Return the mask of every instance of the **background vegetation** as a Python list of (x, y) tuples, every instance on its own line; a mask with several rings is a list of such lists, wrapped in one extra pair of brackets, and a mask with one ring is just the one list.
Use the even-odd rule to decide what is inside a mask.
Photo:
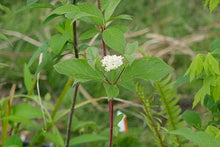
[[(113, 23), (120, 25), (126, 25), (127, 34), (125, 32), (126, 42), (138, 41), (140, 46), (139, 53), (138, 51), (135, 58), (141, 58), (150, 55), (160, 57), (173, 68), (172, 77), (172, 81), (180, 81), (175, 83), (180, 99), (178, 103), (181, 108), (181, 113), (187, 109), (192, 109), (193, 97), (201, 85), (201, 81), (197, 81), (190, 84), (182, 84), (181, 78), (198, 52), (206, 54), (209, 50), (212, 42), (220, 37), (220, 9), (218, 8), (210, 14), (208, 8), (204, 8), (204, 2), (200, 0), (138, 0), (122, 0), (118, 6), (114, 15), (125, 13), (131, 15), (133, 19), (132, 21), (118, 21)], [(24, 65), (29, 62), (30, 58), (45, 41), (58, 32), (54, 24), (60, 23), (60, 20), (56, 18), (48, 23), (43, 25), (44, 20), (52, 10), (50, 9), (34, 9), (17, 12), (26, 6), (26, 2), (21, 0), (12, 1), (4, 0), (0, 0), (0, 32), (6, 35), (10, 41), (0, 40), (0, 98), (3, 99), (9, 95), (13, 83), (17, 84), (15, 94), (26, 94), (27, 92), (24, 83)], [(119, 110), (127, 115), (129, 133), (120, 133), (115, 139), (116, 145), (121, 147), (134, 146), (154, 146), (151, 130), (147, 125), (145, 119), (141, 113), (144, 113), (140, 97), (140, 91), (144, 91), (148, 96), (158, 93), (158, 86), (162, 83), (157, 83), (154, 88), (150, 82), (138, 81), (143, 88), (136, 94), (120, 87), (120, 93), (118, 97), (125, 100), (129, 100), (131, 103), (116, 102), (115, 107), (115, 111)], [(108, 133), (108, 126), (109, 128), (108, 117), (107, 102), (103, 100), (102, 101), (90, 103), (76, 109), (72, 127), (73, 138), (81, 134), (92, 133), (104, 135)], [(56, 61), (51, 61), (45, 65), (41, 72), (40, 81), (40, 89), (43, 101), (49, 110), (52, 111), (56, 100), (59, 96), (68, 78), (59, 74), (54, 70), (53, 66)], [(94, 82), (90, 82), (81, 85), (77, 99), (77, 105), (92, 98), (97, 98), (105, 96), (104, 87)], [(62, 103), (62, 109), (70, 108), (74, 90), (70, 87)], [(29, 126), (22, 125), (19, 134), (25, 136), (26, 140), (30, 140), (33, 134)], [(67, 122), (67, 116), (64, 116), (56, 125), (63, 136), (65, 134)], [(198, 106), (195, 109), (200, 115), (203, 120), (211, 117), (210, 113), (206, 112), (204, 107)], [(89, 29), (87, 23), (77, 23), (78, 31), (78, 36)], [(81, 40), (79, 42), (82, 55), (87, 41)], [(158, 105), (161, 92), (153, 98), (153, 105)], [(45, 0), (41, 2), (47, 4), (49, 3), (58, 5), (61, 3), (57, 0), (51, 1)], [(34, 74), (39, 63), (35, 62), (29, 71)], [(96, 142), (87, 145), (90, 146), (103, 146), (103, 142)], [(13, 104), (23, 103), (23, 99), (14, 99)], [(94, 41), (93, 44), (97, 45), (101, 48), (99, 41)], [(74, 57), (72, 55), (64, 56), (68, 58)], [(168, 120), (160, 118), (163, 122)], [(36, 87), (33, 92), (37, 93)], [(92, 0), (88, 2), (96, 2)]]

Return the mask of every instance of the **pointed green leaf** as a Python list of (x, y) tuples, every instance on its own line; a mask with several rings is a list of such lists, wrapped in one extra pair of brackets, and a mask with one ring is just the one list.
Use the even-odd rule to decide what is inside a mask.
[(216, 103), (219, 99), (220, 101), (220, 76), (218, 76), (216, 80), (216, 84), (213, 89), (213, 97)]
[(91, 29), (87, 31), (80, 35), (79, 39), (82, 40), (88, 39), (93, 37), (97, 34), (101, 32), (96, 29)]
[(62, 74), (76, 78), (79, 82), (83, 82), (93, 80), (98, 81), (102, 81), (104, 79), (101, 73), (97, 71), (94, 70), (88, 63), (85, 59), (71, 59), (69, 60), (63, 61), (59, 63), (54, 66), (57, 71), (58, 72)]
[(125, 49), (125, 39), (123, 34), (119, 29), (112, 27), (108, 28), (103, 32), (103, 38), (106, 44), (111, 48), (116, 51), (121, 52), (119, 53), (124, 53)]
[(48, 3), (49, 4), (44, 4), (34, 3), (30, 5), (28, 5), (22, 8), (17, 10), (17, 11), (14, 12), (15, 14), (25, 11), (33, 9), (42, 8), (54, 8), (54, 6)]
[(27, 0), (27, 5), (31, 5), (37, 2), (39, 0)]
[(11, 116), (1, 118), (1, 120), (5, 120), (5, 119), (15, 122), (26, 124), (33, 124), (31, 123), (33, 122), (28, 119), (22, 116), (18, 116), (10, 115)]
[(48, 132), (44, 133), (43, 132), (43, 136), (53, 142), (55, 145), (60, 146), (64, 146), (64, 142), (60, 133), (56, 127), (57, 126), (53, 126), (53, 133)]
[(53, 11), (51, 12), (49, 16), (52, 14), (63, 15), (61, 14), (72, 13), (78, 13), (80, 11), (78, 7), (74, 5), (70, 4), (66, 4), (68, 5), (64, 5), (57, 8)]
[(107, 95), (109, 99), (110, 98), (114, 98), (118, 96), (119, 92), (119, 90), (117, 86), (116, 85), (112, 86), (109, 85), (104, 83), (104, 87)]
[(131, 65), (127, 67), (121, 77), (121, 81), (126, 81), (134, 79), (138, 79), (155, 80), (159, 80), (165, 76), (170, 72), (172, 71), (171, 67), (169, 66), (163, 61), (159, 58), (155, 57), (149, 57), (151, 58), (143, 59), (139, 59), (134, 61)]
[(27, 65), (28, 64), (25, 64), (24, 69), (24, 83), (27, 91), (29, 91), (30, 87), (31, 89), (32, 81), (31, 74), (29, 69)]
[(202, 73), (204, 65), (205, 56), (200, 54), (198, 54), (195, 58), (190, 65), (190, 66), (185, 74), (186, 75), (190, 75), (190, 82), (196, 77), (194, 76), (198, 76)]
[(33, 107), (32, 105), (26, 104), (16, 104), (18, 105), (14, 105), (11, 107), (12, 113), (12, 115), (16, 116), (20, 116), (25, 118), (28, 119), (38, 118), (42, 118), (42, 113), (40, 109), (40, 108)]
[(62, 35), (59, 34), (52, 36), (49, 42), (49, 44), (51, 48), (53, 53), (55, 54), (59, 54), (61, 51), (66, 42), (68, 41), (69, 37), (69, 33), (66, 33)]
[(107, 141), (108, 139), (107, 137), (93, 134), (85, 134), (83, 135), (82, 135), (75, 137), (74, 138), (70, 140), (70, 144), (71, 146), (84, 143), (94, 142)]
[(5, 141), (4, 147), (23, 147), (23, 143), (19, 136), (16, 134), (14, 135), (13, 135), (7, 138), (6, 143)]
[(120, 2), (122, 0), (110, 0), (110, 2), (109, 2), (104, 14), (105, 18), (105, 21), (108, 21), (112, 15), (114, 13), (115, 9)]
[(9, 40), (4, 34), (0, 33), (0, 39), (4, 40), (9, 41)]
[(201, 131), (195, 132), (194, 133), (191, 129), (187, 128), (180, 128), (182, 129), (175, 130), (170, 132), (170, 134), (180, 135), (193, 142), (201, 147), (215, 147), (220, 146), (220, 140), (218, 140), (214, 137), (206, 133)]
[(97, 60), (99, 56), (97, 48), (93, 47), (88, 47), (86, 51), (86, 56), (88, 60), (88, 62), (93, 69), (95, 69), (95, 65)]
[(112, 17), (111, 17), (109, 21), (114, 20), (132, 20), (132, 17), (129, 15), (118, 15), (120, 16)]
[(198, 129), (201, 128), (201, 120), (199, 115), (193, 111), (187, 110), (182, 114), (183, 119), (190, 125)]
[(135, 59), (136, 57), (136, 52), (135, 52), (137, 48), (138, 50), (138, 42), (134, 42), (132, 43), (128, 43), (125, 51), (125, 56), (126, 58), (129, 62), (130, 65)]

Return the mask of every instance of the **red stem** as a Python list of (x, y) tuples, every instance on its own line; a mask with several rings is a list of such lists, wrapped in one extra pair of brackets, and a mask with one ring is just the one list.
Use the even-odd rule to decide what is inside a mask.
[(114, 102), (113, 104), (113, 99), (110, 99), (108, 102), (109, 107), (109, 111), (110, 117), (109, 115), (110, 121), (110, 137), (109, 135), (110, 139), (110, 147), (113, 147), (113, 106)]
[[(111, 99), (108, 101), (109, 109), (110, 124), (110, 137), (109, 135), (110, 141), (110, 147), (113, 147), (113, 99)], [(106, 45), (103, 39), (103, 33), (105, 29), (106, 28), (102, 26), (101, 29), (102, 44), (103, 48), (103, 55), (106, 56), (107, 54)], [(101, 5), (100, 0), (96, 0), (98, 1), (98, 7), (101, 12)]]
[[(106, 56), (107, 55), (106, 46), (105, 42), (104, 41), (102, 36), (102, 41), (103, 51), (103, 55)], [(101, 35), (103, 36), (104, 27), (101, 27)]]

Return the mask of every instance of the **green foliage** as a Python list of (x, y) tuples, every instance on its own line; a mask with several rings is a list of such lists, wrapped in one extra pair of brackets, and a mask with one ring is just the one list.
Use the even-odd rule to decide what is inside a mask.
[(194, 133), (191, 129), (187, 128), (180, 128), (182, 129), (175, 130), (170, 132), (171, 134), (180, 135), (193, 142), (201, 147), (215, 147), (220, 146), (220, 140), (215, 139), (215, 138), (210, 135), (206, 133), (201, 131), (195, 132)]
[(106, 44), (111, 48), (116, 51), (121, 52), (119, 53), (124, 53), (125, 49), (125, 39), (123, 33), (118, 29), (114, 27), (110, 27), (106, 29), (103, 33), (103, 38)]
[(211, 12), (216, 8), (217, 8), (220, 3), (220, 0), (206, 0), (205, 2), (205, 6), (208, 6), (209, 5), (210, 12)]
[(125, 114), (119, 114), (121, 115), (116, 115), (118, 116), (114, 119), (113, 126), (113, 135), (117, 137), (119, 132), (119, 127), (117, 126), (119, 122), (123, 119), (124, 115)]
[(156, 57), (149, 57), (151, 58), (143, 59), (139, 59), (134, 61), (131, 65), (127, 67), (122, 75), (121, 80), (122, 81), (128, 81), (133, 79), (137, 79), (154, 80), (158, 80), (162, 78), (168, 74), (170, 71), (171, 73), (171, 68), (164, 62), (160, 59)]
[(98, 60), (98, 55), (99, 57), (97, 48), (93, 47), (88, 47), (86, 51), (86, 57), (88, 61), (88, 63), (89, 63), (91, 67), (95, 69), (95, 65), (97, 60)]
[(59, 63), (54, 66), (55, 68), (59, 73), (74, 77), (75, 78), (80, 82), (91, 81), (89, 80), (102, 81), (103, 79), (103, 77), (100, 72), (97, 71), (92, 68), (85, 59), (71, 59)]
[(63, 140), (61, 135), (57, 128), (54, 126), (53, 125), (52, 131), (53, 129), (53, 133), (48, 132), (44, 132), (43, 135), (43, 136), (53, 142), (55, 145), (60, 146), (64, 146), (64, 140)]
[(201, 119), (199, 115), (193, 111), (187, 110), (182, 114), (183, 119), (190, 125), (197, 129), (201, 129)]
[(9, 40), (4, 34), (0, 33), (0, 39), (4, 40), (9, 41)]
[(194, 99), (193, 106), (194, 108), (200, 101), (202, 105), (206, 95), (210, 95), (213, 96), (214, 100), (217, 101), (218, 101), (220, 97), (219, 89), (220, 91), (219, 80), (219, 64), (217, 60), (211, 55), (213, 54), (208, 53), (207, 56), (201, 55), (197, 55), (195, 59), (192, 62), (190, 66), (185, 75), (190, 75), (190, 81), (194, 80), (196, 76), (199, 77), (201, 77), (203, 80), (203, 85), (196, 94)]
[(80, 35), (79, 39), (81, 40), (90, 39), (91, 38), (100, 32), (101, 31), (99, 31), (96, 29), (91, 29), (87, 31)]
[[(158, 91), (159, 97), (160, 95), (161, 106), (165, 108), (159, 113), (166, 115), (167, 121), (166, 123), (168, 131), (175, 130), (182, 126), (183, 125), (182, 118), (180, 114), (181, 112), (181, 108), (177, 104), (179, 100), (179, 97), (176, 98), (176, 91), (173, 87), (174, 82), (170, 82), (171, 76), (168, 76), (168, 77), (164, 79), (159, 82), (155, 82), (155, 89), (159, 90)], [(179, 137), (175, 136), (177, 137), (171, 137), (172, 142), (176, 143), (180, 145), (181, 143)]]
[(153, 136), (155, 141), (157, 145), (163, 147), (164, 145), (164, 134), (162, 134), (161, 130), (162, 126), (161, 125), (161, 121), (159, 117), (155, 115), (153, 115), (152, 108), (150, 107), (153, 107), (152, 101), (153, 101), (152, 97), (146, 97), (144, 93), (143, 87), (139, 86), (139, 85), (136, 86), (137, 90), (137, 93), (142, 102), (142, 103), (144, 106), (144, 108), (146, 115), (143, 114), (145, 118), (147, 124), (150, 129), (153, 133)]
[(27, 91), (29, 91), (32, 85), (32, 79), (30, 71), (27, 65), (28, 64), (25, 64), (24, 69), (24, 83)]
[(7, 138), (7, 139), (4, 146), (7, 147), (23, 147), (23, 143), (19, 136), (16, 134), (14, 135), (13, 135)]
[(49, 42), (49, 44), (52, 50), (52, 53), (57, 54), (59, 54), (62, 50), (65, 44), (68, 40), (69, 39), (69, 35), (70, 34), (66, 33), (62, 35), (59, 34), (52, 36)]
[(136, 51), (138, 48), (138, 42), (134, 42), (132, 43), (128, 43), (126, 47), (125, 54), (125, 58), (128, 60), (129, 64), (133, 64), (131, 63), (135, 60), (136, 56)]
[(37, 108), (32, 106), (33, 105), (25, 104), (16, 104), (18, 105), (13, 105), (11, 109), (11, 112), (13, 116), (15, 116), (19, 117), (19, 116), (23, 118), (29, 119), (38, 118), (42, 118), (42, 114), (41, 110)]
[(110, 98), (114, 98), (118, 96), (119, 92), (119, 90), (117, 86), (115, 85), (111, 86), (113, 85), (104, 84), (104, 87), (106, 91), (106, 93), (109, 99)]
[(91, 134), (83, 134), (85, 135), (81, 135), (74, 138), (70, 140), (70, 145), (76, 145), (84, 143), (95, 142), (107, 141), (108, 139), (107, 137), (99, 135)]
[(105, 21), (108, 21), (112, 15), (115, 9), (120, 2), (122, 0), (110, 0), (110, 2), (109, 2), (107, 7), (106, 7), (104, 15), (105, 17)]
[(192, 81), (195, 77), (196, 75), (197, 77), (202, 73), (204, 66), (203, 68), (204, 57), (205, 59), (204, 55), (198, 54), (195, 58), (190, 65), (190, 66), (187, 71), (185, 75), (188, 75), (189, 73), (190, 77), (190, 81)]
[(207, 127), (205, 131), (207, 133), (213, 136), (217, 139), (220, 140), (220, 130), (216, 127), (211, 125)]

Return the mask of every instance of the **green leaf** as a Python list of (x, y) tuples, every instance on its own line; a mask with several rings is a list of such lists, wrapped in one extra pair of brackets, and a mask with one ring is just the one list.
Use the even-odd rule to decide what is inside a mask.
[(196, 132), (192, 132), (192, 130), (188, 128), (184, 128), (176, 130), (170, 132), (170, 134), (180, 135), (193, 142), (201, 147), (215, 147), (220, 146), (220, 140), (218, 140), (212, 136), (204, 132), (200, 131)]
[(112, 15), (114, 13), (115, 9), (120, 2), (122, 0), (110, 0), (110, 1), (106, 9), (104, 14), (105, 18), (105, 21), (108, 21)]
[(82, 19), (82, 20), (87, 22), (88, 23), (92, 24), (96, 24), (100, 26), (104, 25), (103, 24), (103, 15), (101, 11), (100, 11), (96, 5), (89, 3), (82, 3), (78, 5), (79, 9), (80, 9), (80, 13), (79, 13), (75, 16), (71, 14), (68, 16), (66, 17), (74, 18), (73, 21), (77, 20), (78, 19)]
[(111, 17), (109, 21), (116, 20), (132, 20), (132, 17), (129, 15), (118, 15), (120, 16), (112, 17)]
[(110, 98), (114, 98), (118, 96), (119, 92), (119, 90), (117, 86), (116, 85), (112, 86), (109, 85), (104, 83), (104, 87), (107, 95), (109, 99)]
[(3, 120), (7, 119), (8, 120), (15, 122), (26, 124), (32, 124), (32, 122), (28, 119), (24, 117), (20, 116), (9, 115), (11, 116), (0, 118)]
[(216, 39), (211, 43), (210, 48), (211, 53), (212, 52), (217, 49), (220, 49), (220, 39), (218, 39), (220, 38)]
[(0, 33), (0, 39), (7, 41), (9, 41), (9, 40), (4, 34)]
[(123, 34), (119, 29), (112, 27), (108, 28), (103, 32), (103, 38), (105, 43), (111, 48), (116, 51), (121, 52), (119, 53), (124, 53), (125, 49), (125, 39)]
[(109, 4), (110, 0), (100, 0), (101, 6), (102, 11), (104, 11)]
[(74, 138), (70, 140), (70, 144), (71, 146), (84, 143), (94, 142), (107, 141), (108, 139), (107, 137), (93, 134), (85, 134), (83, 135), (82, 135), (75, 137)]
[(39, 0), (27, 0), (27, 5), (31, 5), (37, 2)]
[(193, 107), (195, 107), (201, 100), (201, 104), (203, 104), (204, 99), (207, 94), (210, 95), (210, 88), (211, 86), (215, 86), (215, 77), (211, 76), (212, 77), (208, 77), (204, 78), (203, 85), (201, 89), (197, 92), (194, 98)]
[(91, 121), (84, 121), (86, 122), (80, 121), (74, 121), (72, 126), (71, 129), (73, 131), (75, 131), (79, 130), (83, 128), (90, 128), (94, 130), (96, 130), (98, 128), (95, 122)]
[(208, 69), (210, 71), (205, 73), (208, 74), (209, 72), (213, 74), (213, 75), (218, 74), (220, 74), (219, 69), (219, 64), (217, 60), (209, 53), (208, 54), (206, 57), (204, 64), (204, 69)]
[(132, 43), (128, 43), (125, 51), (125, 56), (126, 58), (129, 62), (130, 65), (135, 59), (136, 57), (136, 52), (135, 52), (137, 48), (138, 50), (138, 42), (134, 42)]
[(65, 24), (64, 35), (65, 33), (69, 34), (69, 39), (72, 40), (73, 40), (73, 26), (71, 22), (73, 20), (67, 19), (65, 20)]
[(87, 31), (80, 35), (79, 39), (82, 40), (88, 39), (93, 37), (97, 34), (101, 32), (96, 29), (91, 29)]
[(103, 18), (103, 14), (102, 13), (98, 8), (97, 6), (91, 3), (82, 3), (78, 5), (80, 10), (83, 12), (90, 14), (101, 19)]
[(38, 59), (38, 58), (40, 54), (40, 53), (45, 52), (47, 52), (48, 47), (48, 43), (44, 43), (41, 47), (40, 46), (36, 52), (35, 52), (31, 58), (28, 63), (28, 67), (29, 67), (33, 64), (36, 59)]
[(127, 67), (121, 77), (121, 81), (127, 81), (135, 79), (139, 79), (154, 80), (159, 80), (165, 76), (172, 71), (171, 67), (169, 66), (163, 61), (159, 58), (155, 57), (149, 57), (151, 58), (143, 59), (139, 59), (134, 61), (131, 65)]
[(117, 126), (118, 123), (123, 119), (124, 115), (122, 114), (121, 114), (117, 116), (114, 121), (113, 125), (116, 126)]
[(102, 81), (104, 78), (100, 72), (94, 70), (88, 63), (85, 59), (71, 59), (59, 63), (54, 66), (58, 73), (64, 74), (68, 76), (71, 76), (75, 78), (80, 82), (83, 82), (93, 80), (98, 81)]
[[(218, 135), (220, 131), (219, 130), (219, 129), (214, 126), (208, 126), (205, 131), (207, 133), (211, 135), (216, 137), (217, 135), (217, 133)], [(218, 139), (219, 139), (219, 138), (218, 137)]]
[(211, 13), (215, 8), (217, 8), (220, 3), (220, 0), (206, 0), (205, 5), (206, 6), (208, 6), (209, 3), (209, 7)]
[(131, 92), (135, 92), (136, 90), (136, 88), (134, 83), (131, 79), (131, 81), (124, 81), (119, 83), (118, 85), (123, 87), (131, 91)]
[(43, 132), (43, 136), (53, 142), (55, 145), (60, 146), (64, 146), (64, 142), (60, 133), (56, 127), (54, 125), (53, 127), (53, 133), (48, 132), (44, 133)]
[(205, 56), (200, 54), (198, 54), (195, 58), (190, 65), (190, 66), (185, 74), (186, 75), (190, 75), (190, 82), (196, 77), (194, 76), (198, 76), (202, 73), (203, 69), (203, 65), (205, 58)]
[(16, 147), (23, 147), (23, 143), (19, 136), (16, 134), (14, 135), (13, 135), (7, 138), (6, 142), (5, 143), (4, 147), (13, 147), (11, 146)]
[(119, 132), (119, 127), (117, 126), (113, 126), (113, 135), (117, 137)]
[(124, 33), (128, 31), (128, 27), (123, 25), (113, 25), (112, 27), (119, 29), (120, 31)]
[(49, 44), (51, 48), (53, 53), (57, 55), (58, 54), (60, 53), (63, 47), (68, 40), (69, 38), (69, 33), (66, 33), (62, 35), (59, 34), (52, 36), (49, 42)]
[(16, 116), (20, 116), (25, 118), (28, 119), (38, 118), (42, 118), (42, 113), (40, 109), (40, 108), (33, 107), (32, 105), (26, 104), (16, 104), (18, 105), (14, 105), (11, 107), (12, 113), (12, 115)]
[(24, 83), (27, 91), (29, 91), (30, 87), (31, 89), (32, 81), (31, 74), (29, 69), (27, 65), (28, 64), (25, 64), (24, 69)]
[(9, 67), (9, 65), (4, 63), (0, 63), (0, 68)]
[(68, 13), (75, 13), (75, 14), (79, 12), (80, 11), (78, 7), (74, 5), (70, 4), (66, 4), (68, 5), (63, 5), (57, 8), (49, 14), (49, 16), (53, 14), (62, 15)]
[(17, 10), (17, 11), (14, 12), (15, 14), (25, 11), (38, 8), (54, 8), (54, 6), (50, 4), (42, 4), (34, 3), (30, 5), (28, 5), (22, 8)]
[(86, 56), (88, 60), (88, 62), (93, 69), (95, 69), (95, 65), (97, 60), (99, 56), (97, 48), (93, 47), (88, 47), (86, 51)]
[(201, 120), (199, 115), (193, 111), (187, 110), (182, 114), (183, 119), (190, 125), (198, 129), (201, 128)]
[(216, 80), (216, 84), (213, 89), (213, 94), (212, 92), (213, 96), (213, 97), (216, 103), (219, 99), (220, 101), (220, 76), (218, 76)]

